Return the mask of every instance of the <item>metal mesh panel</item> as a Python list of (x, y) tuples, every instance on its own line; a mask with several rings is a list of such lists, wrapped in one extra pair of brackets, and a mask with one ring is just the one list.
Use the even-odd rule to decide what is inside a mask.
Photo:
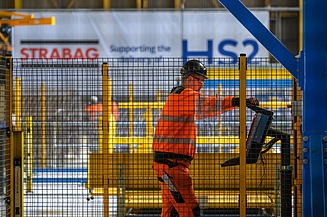
[(9, 166), (10, 160), (9, 139), (6, 133), (6, 115), (9, 115), (6, 111), (6, 97), (8, 100), (8, 96), (9, 92), (6, 89), (6, 82), (7, 68), (6, 61), (4, 57), (0, 56), (0, 126), (1, 124), (0, 131), (0, 198), (1, 202), (0, 209), (0, 216), (4, 216), (11, 213), (9, 206), (9, 202), (10, 188), (10, 178), (11, 180)]
[[(154, 132), (162, 109), (171, 89), (181, 83), (179, 71), (183, 63), (183, 59), (159, 59), (138, 58), (132, 59), (63, 60), (14, 59), (14, 96), (21, 87), (21, 102), (13, 102), (13, 107), (21, 105), (21, 120), (25, 136), (24, 140), (25, 152), (25, 176), (24, 207), (26, 216), (124, 216), (131, 213), (136, 216), (159, 215), (162, 205), (160, 189), (160, 183), (151, 167), (153, 162), (152, 144)], [(293, 147), (288, 143), (285, 135), (292, 135), (291, 101), (292, 97), (292, 78), (284, 68), (268, 59), (253, 59), (247, 65), (247, 97), (255, 97), (259, 99), (261, 108), (274, 112), (274, 117), (270, 127), (276, 130), (269, 133), (257, 161), (246, 166), (247, 212), (255, 216), (280, 216), (283, 212), (288, 214), (292, 210), (290, 185), (291, 171), (290, 153)], [(222, 162), (239, 156), (239, 108), (235, 108), (220, 115), (195, 121), (197, 129), (196, 154), (190, 168), (193, 186), (203, 215), (219, 214), (234, 215), (239, 213), (239, 198), (240, 178), (238, 165), (221, 167)], [(203, 63), (207, 66), (209, 80), (206, 80), (201, 91), (204, 95), (222, 99), (226, 96), (239, 96), (239, 66), (237, 61), (229, 59), (214, 59), (209, 61), (203, 59)], [(252, 128), (252, 121), (257, 113), (247, 107), (246, 114), (247, 134)], [(267, 143), (278, 134), (282, 138), (272, 144)], [(115, 103), (118, 103), (118, 115), (115, 110)]]

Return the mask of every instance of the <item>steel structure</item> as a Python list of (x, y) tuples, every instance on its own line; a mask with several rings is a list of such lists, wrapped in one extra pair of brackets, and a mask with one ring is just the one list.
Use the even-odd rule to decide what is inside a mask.
[[(327, 108), (326, 75), (327, 71), (326, 58), (326, 34), (327, 2), (315, 0), (303, 0), (303, 49), (300, 53), (300, 59), (297, 64), (296, 58), (287, 50), (279, 40), (262, 25), (240, 1), (236, 0), (219, 0), (242, 24), (246, 28), (258, 39), (277, 60), (284, 65), (295, 78), (299, 81), (299, 85), (303, 92), (303, 177), (303, 216), (326, 216), (327, 212), (326, 189), (326, 165), (325, 161), (327, 153)], [(320, 96), (318, 100), (316, 96)]]

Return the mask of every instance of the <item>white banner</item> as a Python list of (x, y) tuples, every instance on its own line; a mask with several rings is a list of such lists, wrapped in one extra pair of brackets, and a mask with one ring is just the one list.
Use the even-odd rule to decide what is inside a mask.
[[(240, 53), (245, 53), (249, 57), (269, 57), (268, 51), (227, 11), (151, 11), (87, 12), (41, 12), (34, 13), (35, 17), (48, 17), (55, 16), (57, 25), (51, 26), (44, 25), (36, 26), (20, 26), (14, 28), (13, 56), (23, 58), (86, 58), (90, 59), (97, 58), (167, 58), (171, 57), (194, 58), (215, 58), (219, 57), (228, 58), (237, 58)], [(269, 11), (253, 11), (254, 15), (269, 29)]]

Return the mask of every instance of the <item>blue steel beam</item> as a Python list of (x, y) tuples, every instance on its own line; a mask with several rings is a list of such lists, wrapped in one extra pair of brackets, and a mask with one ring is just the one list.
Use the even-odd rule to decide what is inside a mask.
[(304, 79), (303, 96), (303, 159), (303, 212), (303, 217), (314, 217), (327, 216), (326, 192), (327, 158), (327, 67), (326, 55), (327, 39), (327, 0), (303, 0), (303, 51), (300, 58), (303, 59), (303, 75)]
[(302, 157), (303, 161), (303, 176), (302, 174), (303, 183), (302, 188), (303, 194), (302, 198), (303, 202), (302, 217), (316, 217), (327, 216), (327, 177), (326, 179), (327, 171), (327, 54), (327, 1), (323, 0), (303, 0), (303, 48), (299, 65), (289, 52), (245, 7), (239, 0), (219, 0), (266, 48), (294, 77), (298, 79), (303, 91), (303, 153)]
[(241, 1), (237, 0), (219, 0), (225, 8), (227, 8), (242, 25), (262, 44), (281, 64), (297, 79), (299, 74), (297, 62), (295, 56), (291, 54), (289, 50), (264, 26), (242, 3)]

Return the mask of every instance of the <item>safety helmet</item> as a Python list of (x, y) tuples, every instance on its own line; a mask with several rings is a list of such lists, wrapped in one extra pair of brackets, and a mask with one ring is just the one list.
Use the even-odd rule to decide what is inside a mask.
[(98, 103), (98, 97), (96, 96), (91, 96), (91, 100), (90, 98), (91, 103), (96, 104)]
[(206, 74), (206, 68), (203, 63), (202, 63), (198, 60), (190, 60), (186, 62), (181, 69), (180, 74), (181, 72), (182, 77), (186, 77), (193, 74), (194, 75), (199, 75), (205, 77), (205, 79), (209, 79), (208, 78)]

